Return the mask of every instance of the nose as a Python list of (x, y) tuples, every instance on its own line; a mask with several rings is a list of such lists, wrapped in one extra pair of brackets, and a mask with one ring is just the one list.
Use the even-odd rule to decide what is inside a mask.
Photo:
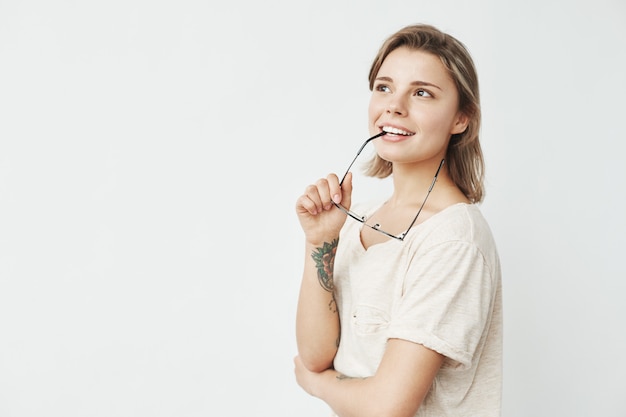
[(387, 107), (387, 113), (396, 115), (403, 116), (407, 114), (406, 104), (402, 98), (398, 96), (391, 96), (389, 100)]

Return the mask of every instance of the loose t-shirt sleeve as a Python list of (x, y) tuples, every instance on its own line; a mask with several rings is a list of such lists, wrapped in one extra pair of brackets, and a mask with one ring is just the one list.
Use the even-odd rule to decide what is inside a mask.
[(402, 339), (421, 344), (444, 355), (449, 359), (444, 366), (460, 366), (464, 369), (471, 367), (475, 351), (481, 340), (491, 309), (495, 289), (490, 270), (477, 246), (468, 241), (452, 241), (439, 244), (422, 253), (416, 253), (407, 273), (403, 286), (401, 298), (392, 313), (388, 337)]

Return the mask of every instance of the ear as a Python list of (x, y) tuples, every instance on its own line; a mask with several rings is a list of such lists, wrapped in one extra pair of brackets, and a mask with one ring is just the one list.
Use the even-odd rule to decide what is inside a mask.
[(469, 118), (465, 113), (459, 112), (455, 121), (452, 127), (451, 134), (456, 134), (463, 133), (467, 128), (469, 124), (470, 119)]

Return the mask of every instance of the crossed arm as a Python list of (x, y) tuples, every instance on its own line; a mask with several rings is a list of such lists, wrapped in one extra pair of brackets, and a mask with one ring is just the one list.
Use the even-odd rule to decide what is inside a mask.
[(419, 344), (399, 339), (388, 340), (385, 352), (376, 373), (369, 378), (351, 378), (332, 369), (332, 363), (337, 350), (340, 332), (340, 323), (332, 292), (334, 256), (338, 240), (333, 240), (317, 247), (306, 245), (307, 254), (298, 305), (296, 324), (296, 333), (299, 355), (294, 360), (297, 383), (308, 393), (323, 400), (341, 417), (365, 417), (372, 416), (379, 417), (414, 416), (431, 386), (434, 379), (444, 360), (442, 355)]
[(443, 361), (443, 356), (421, 345), (398, 339), (390, 339), (379, 367), (374, 376), (366, 378), (348, 378), (331, 369), (320, 372), (314, 372), (307, 369), (297, 356), (295, 360), (296, 378), (303, 389), (310, 394), (323, 400), (341, 417), (410, 417), (414, 416), (429, 390), (433, 380)]

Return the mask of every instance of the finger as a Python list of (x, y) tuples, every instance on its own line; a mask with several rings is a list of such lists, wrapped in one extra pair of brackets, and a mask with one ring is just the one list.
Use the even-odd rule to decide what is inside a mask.
[(319, 198), (317, 203), (308, 195), (306, 194), (299, 197), (296, 203), (296, 212), (299, 214), (303, 214), (308, 213), (312, 215), (315, 215), (321, 211), (321, 204), (319, 204)]
[(339, 204), (342, 200), (342, 190), (340, 185), (339, 180), (336, 174), (330, 174), (326, 177), (329, 185), (329, 189), (330, 195), (332, 202)]
[(332, 182), (332, 177), (329, 182), (328, 178), (322, 178), (317, 181), (315, 185), (317, 189), (317, 193), (320, 200), (321, 206), (324, 210), (328, 210), (332, 207), (330, 182)]
[(304, 193), (298, 200), (297, 204), (311, 214), (314, 215), (323, 211), (323, 205), (321, 196), (320, 196), (318, 187), (312, 184), (307, 186)]

